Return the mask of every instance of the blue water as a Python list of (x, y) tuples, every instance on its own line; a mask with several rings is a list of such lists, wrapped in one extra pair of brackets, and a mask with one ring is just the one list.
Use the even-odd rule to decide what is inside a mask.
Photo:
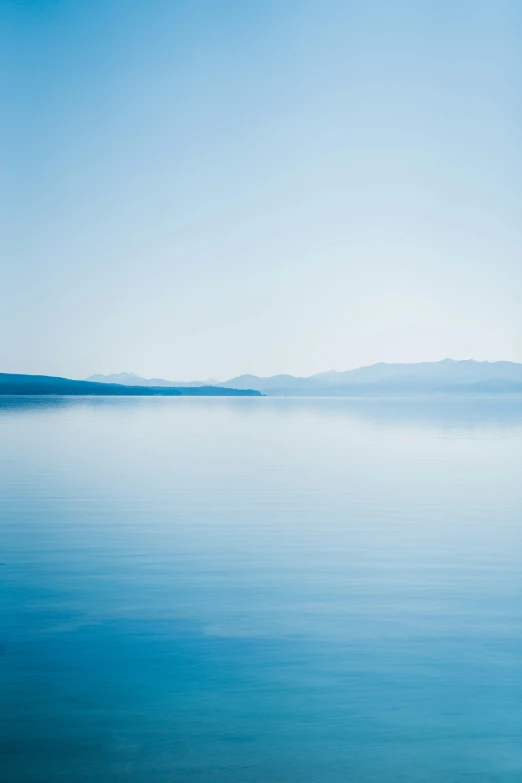
[(0, 780), (4, 783), (295, 783), (314, 780), (323, 783), (521, 783), (522, 772), (522, 402), (299, 399), (84, 399), (4, 398), (0, 400)]

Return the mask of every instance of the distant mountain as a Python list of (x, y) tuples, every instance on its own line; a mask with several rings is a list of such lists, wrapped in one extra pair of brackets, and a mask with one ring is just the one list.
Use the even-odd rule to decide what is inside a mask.
[(413, 396), (429, 394), (522, 394), (522, 364), (510, 362), (479, 362), (472, 360), (455, 361), (449, 358), (438, 362), (399, 364), (380, 363), (342, 372), (332, 371), (321, 373), (308, 377), (297, 377), (290, 375), (278, 375), (266, 378), (249, 375), (238, 376), (227, 381), (222, 385), (228, 388), (254, 388), (268, 395), (289, 396)]
[(211, 386), (220, 386), (218, 382), (212, 379), (204, 381), (180, 382), (167, 380), (160, 378), (153, 378), (147, 379), (132, 373), (123, 372), (107, 375), (97, 374), (91, 376), (83, 380), (90, 382), (109, 383), (114, 383), (122, 385), (131, 386), (164, 387), (183, 387), (188, 386), (192, 387)]
[(255, 390), (235, 389), (219, 386), (176, 387), (154, 386), (128, 386), (120, 384), (102, 383), (48, 376), (12, 374), (0, 373), (0, 395), (68, 395), (139, 396), (260, 396), (260, 392)]

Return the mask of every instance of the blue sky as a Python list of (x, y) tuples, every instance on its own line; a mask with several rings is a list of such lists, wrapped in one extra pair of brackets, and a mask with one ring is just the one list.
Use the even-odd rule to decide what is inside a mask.
[(307, 374), (381, 361), (435, 360), (443, 357), (522, 360), (522, 46), (522, 6), (518, 0), (359, 1), (309, 0), (186, 0), (0, 0), (1, 202), (0, 370), (81, 376), (125, 370), (175, 379), (226, 378), (243, 372)]

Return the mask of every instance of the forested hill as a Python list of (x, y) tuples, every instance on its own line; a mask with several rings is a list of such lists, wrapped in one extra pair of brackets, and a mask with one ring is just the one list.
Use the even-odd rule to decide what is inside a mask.
[(90, 395), (113, 396), (262, 396), (259, 391), (248, 389), (235, 389), (210, 386), (188, 387), (159, 387), (129, 386), (110, 383), (102, 383), (48, 376), (0, 373), (0, 395)]

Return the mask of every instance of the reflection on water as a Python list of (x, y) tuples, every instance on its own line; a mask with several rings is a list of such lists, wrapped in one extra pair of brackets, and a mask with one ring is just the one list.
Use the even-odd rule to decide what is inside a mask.
[[(507, 397), (500, 399), (493, 397), (434, 397), (392, 398), (294, 398), (284, 397), (246, 398), (239, 400), (232, 398), (205, 398), (197, 401), (205, 410), (231, 408), (236, 415), (260, 415), (260, 406), (264, 406), (275, 416), (294, 416), (309, 412), (314, 416), (341, 417), (367, 421), (377, 425), (392, 426), (410, 425), (442, 429), (499, 428), (510, 430), (522, 427), (522, 397)], [(145, 410), (148, 405), (169, 407), (169, 400), (126, 397), (32, 396), (7, 396), (0, 396), (0, 415), (25, 414), (80, 408), (96, 410), (108, 408), (120, 411), (134, 409)], [(190, 399), (178, 400), (178, 406), (190, 404)]]
[(513, 783), (522, 779), (522, 635), (521, 512), (522, 402), (515, 400), (196, 399), (0, 398), (0, 524), (2, 599), (0, 606), (0, 767), (5, 783), (185, 781), (227, 783), (320, 781), (326, 783), (477, 781)]

